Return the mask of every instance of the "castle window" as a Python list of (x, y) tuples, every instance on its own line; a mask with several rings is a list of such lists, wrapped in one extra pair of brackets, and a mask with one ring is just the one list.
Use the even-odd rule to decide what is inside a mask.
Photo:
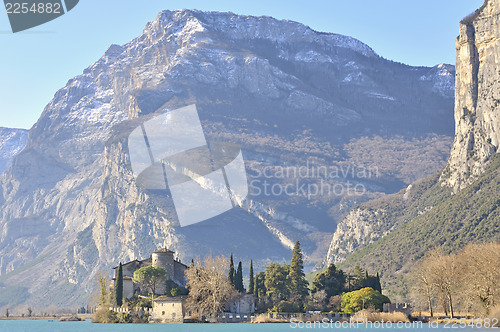
[(162, 315), (165, 315), (165, 311), (162, 311)]
[(176, 313), (174, 313), (176, 312), (172, 313), (172, 319), (175, 319), (176, 317)]

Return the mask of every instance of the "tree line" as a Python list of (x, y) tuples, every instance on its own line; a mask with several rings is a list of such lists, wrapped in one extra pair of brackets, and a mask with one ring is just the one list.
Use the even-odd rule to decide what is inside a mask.
[(489, 315), (492, 309), (499, 306), (500, 292), (500, 243), (488, 243), (486, 244), (469, 244), (460, 252), (453, 254), (446, 254), (439, 248), (430, 251), (417, 265), (411, 275), (410, 281), (413, 286), (411, 294), (417, 307), (422, 310), (428, 310), (432, 317), (438, 309), (448, 316), (453, 317), (457, 311)]
[[(121, 263), (118, 268), (113, 295), (106, 295), (106, 283), (101, 279), (101, 303), (114, 303), (119, 306), (126, 303), (130, 306), (132, 301), (140, 301), (142, 306), (152, 303), (159, 287), (167, 282), (164, 294), (174, 296), (188, 294), (187, 308), (201, 316), (215, 316), (223, 311), (227, 303), (245, 295), (253, 295), (256, 302), (256, 311), (261, 312), (269, 311), (288, 312), (319, 311), (331, 310), (336, 311), (353, 312), (371, 307), (382, 310), (382, 304), (390, 300), (381, 294), (380, 274), (370, 275), (357, 265), (352, 274), (346, 273), (332, 264), (315, 276), (311, 284), (306, 280), (303, 256), (299, 240), (293, 247), (290, 264), (271, 263), (261, 272), (254, 274), (253, 261), (249, 261), (248, 288), (244, 287), (242, 261), (235, 268), (234, 259), (231, 253), (229, 262), (225, 257), (213, 257), (207, 256), (204, 260), (192, 261), (186, 272), (186, 288), (168, 285), (167, 272), (161, 267), (143, 267), (134, 272), (134, 283), (139, 284), (142, 293), (132, 299), (123, 299), (123, 276)], [(146, 304), (142, 294), (151, 296), (150, 302)]]
[[(303, 256), (298, 240), (292, 251), (292, 258), (290, 264), (269, 263), (265, 270), (254, 275), (253, 268), (253, 261), (250, 262), (248, 292), (255, 296), (257, 310), (261, 312), (269, 310), (281, 312), (322, 311), (328, 310), (352, 312), (371, 307), (382, 310), (382, 303), (389, 302), (389, 299), (381, 295), (382, 291), (379, 274), (370, 275), (360, 267), (356, 266), (352, 274), (346, 273), (332, 264), (316, 275), (311, 285), (305, 278)], [(236, 271), (234, 267), (232, 253), (231, 255), (228, 279), (241, 294), (245, 292), (242, 278), (241, 261)], [(364, 292), (358, 293), (362, 288)]]

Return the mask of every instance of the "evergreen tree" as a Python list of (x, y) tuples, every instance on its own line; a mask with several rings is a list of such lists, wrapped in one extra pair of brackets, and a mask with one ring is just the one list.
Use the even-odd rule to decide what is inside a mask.
[(265, 278), (264, 283), (267, 295), (271, 297), (274, 303), (276, 304), (283, 300), (287, 300), (290, 295), (289, 279), (288, 277), (290, 273), (290, 265), (284, 265), (282, 266), (278, 263), (270, 263), (266, 268), (265, 274)]
[(374, 287), (375, 285), (374, 289), (381, 293), (382, 293), (382, 290), (380, 280), (379, 272), (377, 272), (376, 277), (376, 281)]
[(230, 261), (230, 265), (229, 269), (228, 278), (230, 282), (234, 287), (235, 285), (235, 278), (236, 272), (234, 268), (233, 258), (233, 254), (231, 252)]
[(235, 285), (236, 290), (242, 293), (246, 291), (245, 290), (243, 284), (243, 280), (242, 265), (241, 260), (238, 265), (237, 271), (235, 277), (235, 282), (234, 287)]
[(366, 287), (365, 284), (366, 281), (365, 276), (365, 272), (359, 265), (355, 265), (352, 277), (353, 282), (351, 285), (351, 289), (352, 291), (361, 289), (362, 288)]
[(292, 251), (292, 258), (288, 277), (290, 284), (290, 291), (291, 295), (298, 295), (302, 301), (309, 293), (307, 280), (305, 278), (305, 274), (303, 270), (303, 257), (299, 241), (296, 242)]
[(191, 259), (190, 268), (194, 267), (194, 261), (195, 260)]
[(267, 295), (267, 290), (265, 286), (266, 273), (264, 272), (260, 272), (255, 275), (254, 282), (254, 295), (258, 298), (260, 298)]
[(316, 275), (312, 284), (311, 292), (314, 293), (325, 290), (328, 299), (333, 296), (342, 294), (345, 290), (346, 277), (345, 273), (341, 270), (336, 268), (336, 267), (333, 263), (328, 266), (326, 270)]
[(120, 262), (115, 283), (115, 300), (117, 307), (121, 307), (123, 303), (123, 275), (122, 266), (121, 262)]
[(253, 263), (252, 259), (250, 263), (249, 274), (249, 280), (248, 293), (253, 294), (254, 292), (254, 276), (253, 267)]

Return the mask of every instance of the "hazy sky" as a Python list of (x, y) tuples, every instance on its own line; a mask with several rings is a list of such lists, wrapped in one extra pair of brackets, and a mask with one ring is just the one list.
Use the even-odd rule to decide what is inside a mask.
[(310, 0), (303, 1), (287, 0), (211, 0), (80, 0), (79, 4), (69, 13), (51, 22), (24, 32), (12, 34), (5, 10), (0, 10), (0, 106), (0, 127), (31, 128), (56, 91), (64, 86), (69, 79), (82, 73), (83, 69), (101, 57), (110, 44), (123, 44), (140, 35), (146, 23), (155, 19), (158, 12), (164, 9), (194, 8), (202, 10), (229, 11), (239, 14), (272, 16), (276, 18), (299, 21), (318, 31), (332, 32), (352, 36), (371, 46), (379, 55), (392, 60), (413, 65), (433, 66), (440, 63), (455, 63), (455, 38), (458, 34), (458, 21), (481, 6), (483, 0)]

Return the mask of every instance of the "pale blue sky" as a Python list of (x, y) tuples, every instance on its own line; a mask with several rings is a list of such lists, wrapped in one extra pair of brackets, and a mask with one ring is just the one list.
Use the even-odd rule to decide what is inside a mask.
[(0, 42), (2, 46), (0, 54), (0, 126), (7, 127), (30, 128), (36, 121), (46, 105), (58, 89), (64, 86), (69, 79), (79, 74), (88, 66), (100, 57), (110, 44), (124, 44), (141, 33), (147, 21), (154, 20), (158, 12), (165, 9), (193, 8), (202, 10), (229, 11), (239, 14), (265, 15), (298, 21), (316, 30), (344, 34), (354, 37), (371, 46), (379, 55), (392, 60), (409, 64), (431, 66), (444, 62), (455, 64), (455, 38), (458, 34), (458, 22), (465, 16), (481, 6), (483, 0), (311, 0), (304, 1), (292, 0), (249, 0), (245, 1), (207, 0), (80, 0), (79, 4), (67, 14), (53, 21), (25, 32), (12, 35), (5, 10), (0, 10)]

